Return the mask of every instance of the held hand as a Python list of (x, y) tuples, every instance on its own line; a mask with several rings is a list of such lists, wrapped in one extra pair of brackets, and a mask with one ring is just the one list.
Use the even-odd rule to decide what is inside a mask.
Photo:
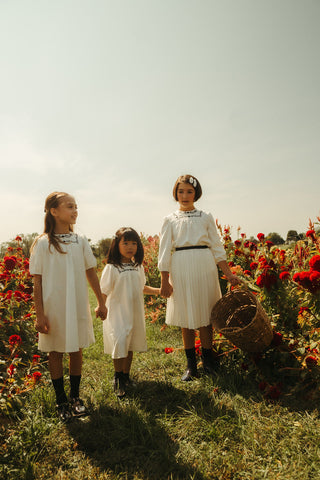
[(106, 319), (108, 311), (106, 306), (103, 304), (101, 305), (99, 305), (95, 308), (96, 318), (100, 317), (102, 321)]
[(233, 274), (231, 274), (231, 275), (227, 277), (227, 279), (233, 287), (234, 286), (241, 284), (242, 282), (240, 278)]
[(44, 315), (40, 317), (36, 317), (35, 326), (36, 331), (40, 333), (47, 334), (48, 334), (50, 329), (48, 317)]
[(169, 283), (168, 283), (161, 285), (160, 294), (160, 295), (166, 298), (168, 298), (172, 295), (173, 291), (172, 285)]

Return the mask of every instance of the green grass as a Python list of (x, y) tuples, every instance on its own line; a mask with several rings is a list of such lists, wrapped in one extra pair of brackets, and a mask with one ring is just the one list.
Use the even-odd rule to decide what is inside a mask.
[(164, 354), (164, 347), (181, 347), (180, 329), (168, 328), (161, 333), (159, 324), (147, 324), (148, 352), (134, 355), (132, 374), (137, 383), (136, 389), (124, 400), (118, 401), (112, 390), (113, 371), (111, 358), (103, 353), (101, 320), (97, 319), (95, 323), (96, 343), (85, 351), (81, 392), (91, 411), (90, 417), (63, 425), (55, 418), (54, 397), (50, 383), (36, 389), (28, 399), (26, 405), (15, 419), (2, 419), (1, 436), (0, 479), (13, 480), (23, 479), (96, 480), (144, 480), (149, 479), (170, 480), (242, 480), (279, 479), (283, 480), (320, 479), (320, 423), (317, 405), (304, 405), (291, 399), (282, 398), (279, 402), (267, 403), (259, 393), (257, 386), (229, 363), (223, 363), (214, 379), (203, 376), (193, 382), (184, 384), (180, 379), (185, 367), (184, 353), (180, 349), (169, 355)]

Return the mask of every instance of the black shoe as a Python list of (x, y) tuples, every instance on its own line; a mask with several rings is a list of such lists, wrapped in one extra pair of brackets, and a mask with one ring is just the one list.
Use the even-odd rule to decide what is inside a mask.
[(124, 373), (123, 376), (124, 380), (125, 388), (136, 388), (137, 386), (136, 382), (131, 379), (133, 378), (130, 378), (129, 374)]
[(125, 379), (122, 373), (120, 374), (115, 374), (113, 382), (113, 385), (114, 391), (119, 399), (123, 398), (126, 394), (126, 389), (125, 391), (126, 385)]
[(72, 398), (70, 399), (70, 403), (71, 409), (73, 416), (78, 417), (84, 416), (88, 415), (88, 412), (82, 400), (78, 397), (76, 398)]
[(69, 403), (65, 402), (67, 403), (64, 403), (56, 405), (57, 413), (58, 418), (63, 422), (66, 423), (70, 421), (72, 417), (72, 413), (71, 412)]
[(210, 375), (216, 375), (220, 364), (218, 357), (217, 358), (205, 359), (202, 357), (201, 356), (203, 367), (205, 374)]
[(193, 369), (187, 368), (187, 370), (186, 370), (181, 378), (181, 380), (187, 382), (187, 381), (191, 381), (195, 378), (198, 378), (199, 376), (196, 368), (195, 370)]

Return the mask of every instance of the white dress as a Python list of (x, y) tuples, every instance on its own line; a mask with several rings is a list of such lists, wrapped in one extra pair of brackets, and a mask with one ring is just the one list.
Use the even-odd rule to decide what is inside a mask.
[(108, 314), (103, 324), (104, 352), (110, 354), (113, 359), (126, 358), (129, 351), (147, 351), (143, 291), (146, 280), (143, 267), (129, 262), (129, 264), (123, 264), (119, 267), (112, 264), (107, 264), (102, 273), (100, 285), (102, 293), (107, 296), (106, 305), (108, 309)]
[[(211, 214), (195, 209), (187, 212), (179, 210), (165, 217), (160, 236), (160, 241), (158, 267), (160, 271), (168, 271), (170, 275), (170, 281), (173, 287), (173, 293), (167, 301), (166, 324), (192, 329), (196, 329), (210, 324), (211, 311), (216, 302), (221, 298), (221, 293), (216, 263), (226, 259), (226, 254), (218, 234), (214, 220)], [(209, 248), (175, 251), (176, 248), (197, 245), (207, 246)]]
[(56, 351), (61, 352), (75, 352), (94, 343), (94, 333), (88, 297), (88, 291), (86, 275), (86, 270), (96, 266), (96, 260), (86, 237), (79, 234), (71, 233), (63, 235), (59, 235), (62, 249), (66, 254), (59, 253), (53, 246), (49, 247), (48, 238), (46, 234), (39, 237), (33, 249), (30, 259), (30, 275), (42, 275), (42, 292), (44, 311), (49, 320), (50, 330), (48, 334), (39, 333), (39, 350), (46, 352)]

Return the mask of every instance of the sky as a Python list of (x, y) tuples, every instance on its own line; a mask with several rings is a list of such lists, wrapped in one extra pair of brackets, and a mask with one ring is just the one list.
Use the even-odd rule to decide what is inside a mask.
[(147, 235), (159, 234), (164, 217), (178, 207), (171, 194), (178, 175), (190, 173), (200, 181), (204, 195), (196, 204), (197, 208), (211, 212), (221, 225), (231, 225), (233, 239), (240, 231), (250, 237), (262, 233), (278, 232), (285, 239), (288, 230), (307, 231), (310, 220), (315, 221), (320, 214), (319, 182), (320, 174), (320, 98), (319, 94), (320, 76), (320, 2), (315, 0), (56, 0), (0, 0), (0, 242), (6, 242), (19, 234), (42, 233), (45, 197), (53, 191), (66, 191), (75, 197), (79, 208), (77, 230), (95, 242), (113, 235), (120, 226), (130, 226)]

